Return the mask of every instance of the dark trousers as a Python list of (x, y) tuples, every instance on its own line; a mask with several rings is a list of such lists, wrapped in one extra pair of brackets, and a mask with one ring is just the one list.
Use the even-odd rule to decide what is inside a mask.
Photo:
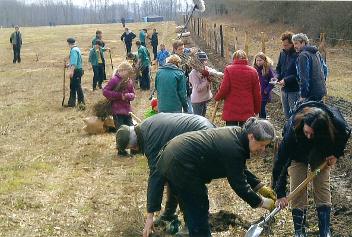
[(192, 103), (193, 111), (194, 114), (203, 116), (204, 117), (205, 117), (207, 108), (207, 101), (199, 103)]
[(243, 121), (226, 121), (226, 126), (237, 126), (242, 127), (245, 122)]
[(157, 58), (157, 45), (152, 45), (153, 49), (154, 60), (158, 59)]
[(76, 69), (75, 68), (73, 77), (70, 80), (70, 96), (68, 102), (68, 106), (75, 106), (76, 102), (76, 94), (78, 98), (78, 103), (85, 103), (84, 100), (84, 96), (83, 91), (81, 85), (81, 78), (83, 74), (83, 70), (81, 69)]
[(106, 63), (102, 64), (103, 68), (103, 81), (107, 80), (106, 73), (106, 69), (105, 71), (106, 67), (106, 64), (104, 64)]
[(146, 47), (146, 43), (145, 42), (141, 42), (141, 45), (145, 47)]
[(20, 53), (21, 49), (21, 46), (13, 45), (13, 55), (14, 53), (13, 63), (17, 63), (16, 62), (20, 63), (21, 61)]
[(91, 66), (93, 67), (94, 76), (93, 74), (93, 90), (95, 90), (97, 85), (98, 85), (100, 89), (102, 87), (102, 83), (104, 79), (104, 64), (97, 64), (99, 65), (95, 65)]
[(211, 235), (209, 223), (209, 204), (207, 188), (205, 184), (199, 183), (196, 188), (196, 190), (187, 190), (179, 188), (171, 182), (169, 182), (170, 187), (176, 194), (182, 208), (185, 216), (185, 220), (188, 228), (190, 237), (210, 237)]
[(267, 115), (266, 110), (267, 101), (266, 100), (262, 100), (261, 105), (261, 110), (259, 114), (259, 117), (263, 119), (266, 119)]
[(118, 130), (122, 125), (133, 126), (133, 124), (132, 117), (129, 115), (121, 115), (115, 114), (117, 115), (113, 115), (114, 122), (116, 130)]
[(127, 54), (131, 52), (132, 42), (125, 42), (125, 43)]
[(149, 90), (150, 88), (150, 79), (149, 66), (146, 67), (142, 69), (142, 74), (140, 78), (140, 88), (143, 90)]

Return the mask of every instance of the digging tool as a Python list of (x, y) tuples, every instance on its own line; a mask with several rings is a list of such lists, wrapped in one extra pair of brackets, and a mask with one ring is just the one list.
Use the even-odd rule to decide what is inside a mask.
[(215, 119), (216, 113), (219, 105), (219, 101), (218, 100), (215, 104), (214, 110), (211, 117), (211, 122), (213, 123)]
[(66, 62), (65, 60), (64, 70), (63, 85), (63, 93), (62, 106), (64, 106), (65, 96), (66, 92), (65, 94), (65, 90), (66, 86), (65, 88), (66, 74)]
[(109, 52), (110, 59), (112, 70), (113, 72), (114, 69), (112, 59), (111, 49)]
[[(245, 235), (245, 237), (259, 237), (262, 232), (264, 228), (268, 223), (281, 209), (281, 207), (277, 207), (272, 211), (260, 222), (251, 226), (248, 230)], [(327, 165), (327, 161), (325, 161), (315, 170), (309, 174), (305, 180), (293, 191), (287, 196), (287, 200), (290, 201), (300, 193), (321, 171), (325, 169)]]
[(129, 113), (132, 117), (133, 118), (139, 123), (143, 122), (142, 121), (141, 119), (137, 117), (134, 113), (130, 112)]

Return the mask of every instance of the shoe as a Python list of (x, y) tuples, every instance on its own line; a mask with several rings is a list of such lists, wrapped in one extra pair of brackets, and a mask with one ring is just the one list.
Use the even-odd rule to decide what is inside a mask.
[(78, 109), (82, 111), (84, 111), (86, 108), (85, 104), (82, 102), (78, 104)]
[(127, 151), (125, 150), (119, 150), (117, 154), (118, 156), (123, 157), (128, 157), (129, 155)]
[(75, 107), (75, 105), (65, 104), (62, 106), (66, 108), (71, 108)]

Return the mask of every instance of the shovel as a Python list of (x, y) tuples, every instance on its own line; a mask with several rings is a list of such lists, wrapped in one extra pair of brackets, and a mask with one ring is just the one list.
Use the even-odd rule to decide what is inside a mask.
[(63, 85), (63, 93), (62, 106), (64, 106), (65, 99), (65, 95), (66, 93), (65, 88), (66, 74), (66, 62), (65, 60), (64, 70)]
[[(277, 207), (272, 211), (260, 222), (251, 226), (248, 230), (245, 235), (245, 237), (259, 237), (262, 232), (264, 228), (267, 224), (281, 209), (281, 207)], [(290, 201), (295, 197), (315, 178), (327, 165), (327, 161), (325, 161), (315, 170), (309, 174), (305, 180), (292, 192), (288, 195), (287, 200)]]
[(213, 113), (212, 112), (211, 120), (209, 120), (213, 123), (215, 119), (217, 110), (219, 105), (219, 101), (216, 101)]

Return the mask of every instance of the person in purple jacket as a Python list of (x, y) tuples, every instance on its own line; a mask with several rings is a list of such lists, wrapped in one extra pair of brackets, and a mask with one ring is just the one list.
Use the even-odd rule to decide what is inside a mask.
[(275, 77), (272, 67), (272, 60), (268, 57), (262, 52), (259, 52), (256, 56), (255, 54), (253, 66), (257, 71), (259, 76), (261, 89), (261, 98), (262, 96), (261, 109), (259, 115), (260, 118), (266, 119), (267, 116), (266, 111), (266, 106), (269, 101), (270, 103), (271, 97), (271, 92), (273, 88), (273, 84), (270, 84), (271, 79)]
[[(135, 97), (135, 92), (132, 79), (131, 79), (134, 72), (133, 67), (127, 62), (122, 62), (118, 67), (116, 72), (114, 72), (113, 76), (103, 90), (103, 95), (111, 102), (111, 106), (116, 130), (119, 129), (121, 125), (133, 126), (132, 116), (128, 112), (132, 112), (131, 101), (133, 101)], [(127, 152), (118, 150), (118, 155), (123, 155), (127, 154)]]

